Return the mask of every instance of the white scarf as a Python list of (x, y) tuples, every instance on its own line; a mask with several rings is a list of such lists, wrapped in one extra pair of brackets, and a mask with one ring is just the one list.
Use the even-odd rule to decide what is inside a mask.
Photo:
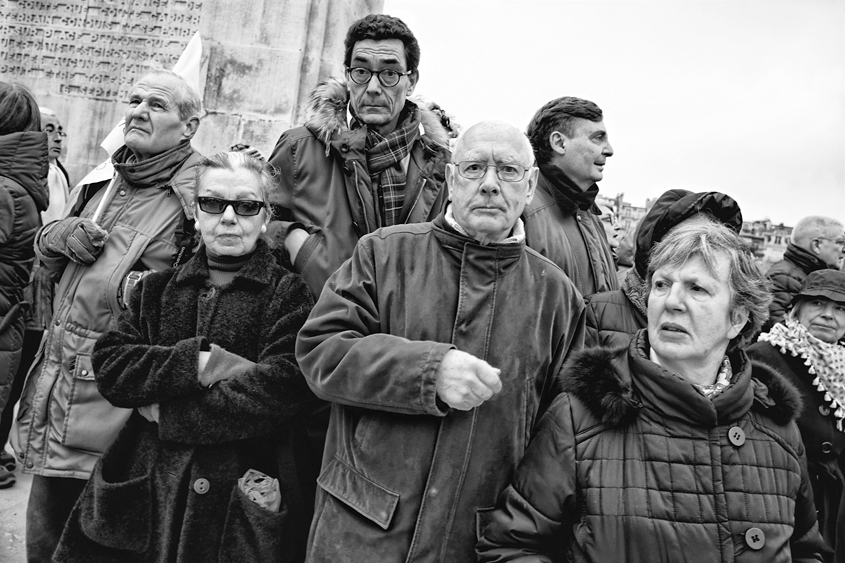
[(808, 368), (808, 374), (815, 376), (812, 383), (818, 391), (824, 393), (824, 401), (829, 404), (837, 420), (836, 425), (837, 429), (844, 432), (843, 423), (845, 416), (845, 347), (837, 343), (826, 343), (815, 337), (797, 320), (788, 318), (784, 322), (774, 325), (770, 331), (759, 336), (758, 340), (767, 342), (776, 347), (785, 355), (788, 351), (794, 357), (801, 357)]

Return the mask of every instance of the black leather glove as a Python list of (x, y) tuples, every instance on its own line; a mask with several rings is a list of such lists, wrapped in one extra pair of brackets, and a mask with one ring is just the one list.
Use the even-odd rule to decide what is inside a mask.
[(42, 253), (49, 255), (63, 255), (80, 264), (92, 264), (102, 252), (108, 233), (89, 219), (74, 217), (69, 217), (64, 219), (51, 223), (44, 228), (39, 238), (39, 247)]

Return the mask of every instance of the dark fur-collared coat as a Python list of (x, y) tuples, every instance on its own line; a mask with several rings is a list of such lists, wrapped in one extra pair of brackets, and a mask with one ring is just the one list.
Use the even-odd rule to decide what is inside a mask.
[(580, 353), (564, 368), (563, 389), (543, 417), (511, 484), (502, 494), (478, 545), (480, 562), (527, 561), (552, 562), (562, 543), (567, 554), (563, 560), (578, 563), (765, 563), (820, 562), (825, 547), (818, 530), (802, 441), (794, 420), (801, 407), (800, 393), (780, 374), (750, 361), (742, 350), (729, 354), (734, 373), (733, 384), (712, 398), (705, 397), (688, 382), (651, 361), (646, 330), (637, 332), (627, 349), (594, 348)]
[[(117, 329), (105, 334), (95, 345), (93, 361), (100, 393), (116, 406), (133, 409), (156, 403), (160, 405), (159, 423), (150, 422), (136, 410), (97, 465), (67, 524), (54, 560), (64, 562), (129, 562), (302, 561), (308, 520), (297, 503), (300, 483), (278, 468), (291, 460), (277, 454), (293, 455), (285, 440), (313, 397), (294, 359), (295, 337), (312, 306), (311, 294), (301, 277), (280, 267), (265, 244), (261, 244), (231, 283), (219, 288), (211, 285), (204, 248), (183, 267), (152, 274), (144, 279), (133, 294), (131, 307), (119, 320)], [(280, 513), (272, 513), (249, 499), (238, 487), (238, 479), (251, 468), (279, 478), (284, 501)], [(208, 346), (212, 352), (206, 370), (227, 377), (207, 388), (198, 381), (198, 353)]]

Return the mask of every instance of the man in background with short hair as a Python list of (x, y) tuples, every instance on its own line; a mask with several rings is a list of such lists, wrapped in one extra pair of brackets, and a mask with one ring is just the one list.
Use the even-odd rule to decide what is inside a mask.
[(821, 216), (809, 216), (799, 220), (793, 229), (790, 241), (782, 259), (771, 266), (766, 275), (773, 285), (773, 300), (770, 306), (770, 317), (762, 329), (764, 333), (776, 323), (783, 321), (794, 296), (798, 294), (807, 276), (814, 271), (825, 269), (838, 269), (845, 247), (845, 229), (842, 222), (833, 218)]
[(449, 159), (449, 138), (436, 113), (409, 100), (419, 79), (420, 48), (411, 30), (399, 18), (375, 13), (354, 22), (348, 31), (345, 41), (345, 82), (331, 80), (320, 85), (311, 96), (308, 116), (304, 126), (291, 129), (282, 134), (270, 158), (270, 163), (279, 169), (280, 191), (278, 205), (282, 221), (277, 227), (291, 263), (304, 278), (316, 300), (327, 278), (350, 256), (358, 239), (380, 227), (431, 220), (439, 214), (445, 203), (445, 167)]
[(584, 297), (599, 292), (618, 289), (615, 263), (599, 217), (601, 213), (594, 201), (599, 191), (597, 184), (602, 178), (606, 160), (614, 153), (603, 120), (602, 110), (593, 102), (573, 97), (563, 97), (548, 102), (534, 116), (527, 128), (527, 135), (532, 144), (540, 174), (535, 198), (526, 208), (524, 215), (527, 245), (550, 259), (567, 274)]

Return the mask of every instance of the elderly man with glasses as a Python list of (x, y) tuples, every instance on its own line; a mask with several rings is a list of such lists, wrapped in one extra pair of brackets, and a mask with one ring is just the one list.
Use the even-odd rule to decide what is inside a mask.
[(842, 222), (833, 218), (821, 216), (810, 216), (800, 219), (793, 229), (790, 242), (787, 247), (782, 260), (772, 265), (766, 275), (773, 285), (773, 300), (770, 306), (770, 318), (763, 328), (764, 333), (775, 324), (784, 320), (789, 306), (793, 299), (799, 292), (807, 276), (814, 271), (825, 269), (839, 269), (845, 246), (845, 229)]
[(335, 80), (320, 85), (312, 95), (306, 125), (288, 130), (280, 138), (269, 161), (279, 169), (280, 195), (277, 205), (281, 222), (273, 225), (295, 270), (302, 274), (316, 299), (330, 274), (349, 258), (358, 239), (380, 227), (432, 220), (439, 214), (445, 201), (444, 168), (449, 159), (448, 136), (437, 115), (408, 99), (419, 80), (420, 48), (414, 35), (400, 19), (376, 13), (357, 21), (349, 28), (345, 41), (345, 83)]
[(310, 538), (309, 562), (412, 561), (450, 562), (474, 560), (474, 545), (498, 493), (505, 487), (527, 445), (535, 421), (556, 394), (555, 377), (570, 352), (582, 348), (584, 333), (583, 302), (572, 284), (557, 266), (526, 247), (521, 212), (533, 196), (537, 180), (530, 144), (516, 128), (493, 121), (470, 127), (458, 141), (446, 173), (451, 205), (433, 222), (384, 228), (360, 240), (351, 258), (332, 275), (297, 340), (297, 358), (311, 389), (333, 406)]

